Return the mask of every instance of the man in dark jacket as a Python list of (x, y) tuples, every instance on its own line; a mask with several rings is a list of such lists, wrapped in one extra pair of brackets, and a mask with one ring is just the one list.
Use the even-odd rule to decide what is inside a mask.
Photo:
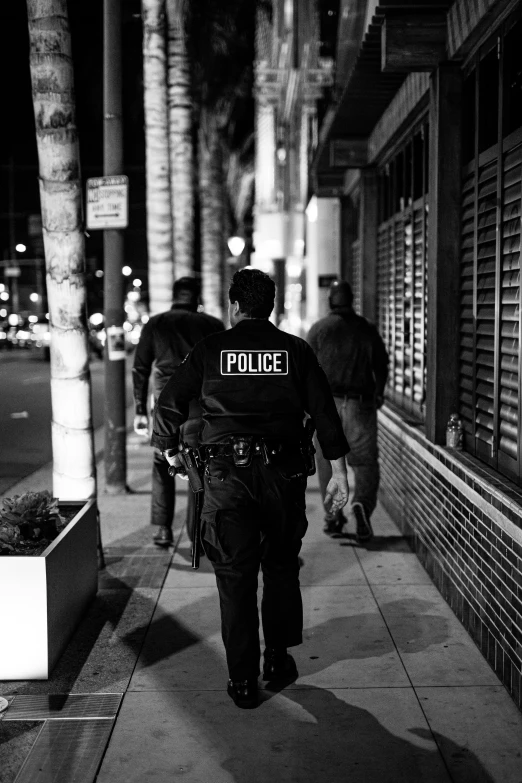
[[(376, 506), (379, 477), (377, 434), (377, 409), (383, 404), (385, 387), (388, 374), (388, 356), (382, 340), (376, 328), (365, 319), (354, 312), (352, 288), (347, 281), (338, 281), (331, 285), (329, 295), (330, 314), (316, 322), (309, 331), (307, 341), (313, 349), (328, 379), (350, 448), (347, 459), (354, 472), (355, 482), (352, 504), (352, 511), (356, 521), (356, 535), (359, 542), (369, 541), (373, 535), (370, 518)], [(318, 447), (316, 457), (320, 487), (324, 498), (331, 468)], [(342, 532), (346, 520), (342, 513), (333, 514), (326, 511), (324, 531), (329, 534)]]
[[(173, 284), (173, 303), (170, 311), (154, 315), (144, 326), (136, 350), (133, 369), (133, 379), (135, 410), (134, 428), (137, 434), (148, 436), (148, 398), (149, 376), (153, 373), (152, 394), (155, 401), (175, 369), (183, 360), (196, 343), (208, 335), (226, 329), (219, 319), (198, 311), (200, 292), (199, 282), (195, 278), (182, 277)], [(175, 508), (175, 483), (168, 473), (169, 466), (159, 450), (154, 448), (152, 480), (151, 524), (157, 528), (152, 540), (157, 546), (168, 547), (173, 541), (172, 526)], [(190, 416), (184, 430), (184, 439), (190, 442), (196, 440), (201, 423), (199, 407), (195, 399), (191, 405)]]
[(222, 631), (229, 673), (227, 691), (237, 706), (248, 709), (257, 705), (260, 652), (257, 588), (260, 566), (263, 574), (262, 620), (265, 643), (263, 674), (265, 680), (294, 680), (297, 676), (296, 664), (286, 649), (302, 642), (303, 612), (299, 581), (299, 552), (306, 529), (305, 500), (307, 469), (303, 440), (305, 412), (313, 418), (325, 458), (331, 461), (332, 478), (325, 492), (334, 512), (344, 506), (348, 498), (345, 458), (348, 447), (326, 378), (309, 346), (302, 339), (282, 332), (268, 320), (274, 305), (275, 289), (273, 281), (258, 269), (242, 269), (234, 275), (229, 292), (231, 330), (211, 335), (198, 343), (164, 388), (155, 409), (152, 444), (164, 451), (170, 462), (178, 464), (179, 429), (189, 414), (189, 400), (200, 398), (203, 422), (199, 450), (205, 460), (202, 538), (204, 549), (215, 571), (220, 600)]

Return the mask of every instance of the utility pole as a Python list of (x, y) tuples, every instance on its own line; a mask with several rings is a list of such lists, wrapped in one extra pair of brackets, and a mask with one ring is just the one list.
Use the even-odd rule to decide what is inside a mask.
[[(126, 492), (126, 446), (125, 361), (123, 321), (124, 281), (122, 270), (124, 259), (124, 241), (122, 229), (104, 229), (104, 300), (106, 337), (105, 352), (105, 467), (106, 491), (110, 494), (122, 494)], [(122, 110), (121, 4), (121, 0), (104, 0), (104, 176), (121, 175), (123, 168)]]

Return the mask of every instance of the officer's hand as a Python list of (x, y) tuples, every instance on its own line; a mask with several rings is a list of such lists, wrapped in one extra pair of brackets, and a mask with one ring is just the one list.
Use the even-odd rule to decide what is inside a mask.
[(143, 437), (148, 437), (149, 433), (149, 429), (148, 418), (146, 415), (135, 415), (133, 424), (135, 433)]
[(163, 454), (168, 463), (175, 468), (177, 476), (184, 480), (188, 480), (188, 477), (184, 469), (183, 464), (180, 459), (178, 452), (172, 450), (168, 450), (163, 452)]
[(327, 486), (323, 506), (330, 513), (336, 513), (342, 509), (348, 502), (349, 492), (348, 482), (345, 467), (344, 470), (333, 470), (331, 478)]

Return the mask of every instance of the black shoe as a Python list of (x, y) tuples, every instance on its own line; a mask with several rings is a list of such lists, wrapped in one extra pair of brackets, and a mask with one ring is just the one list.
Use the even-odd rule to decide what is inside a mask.
[(251, 709), (257, 707), (259, 702), (258, 695), (258, 686), (257, 679), (247, 680), (235, 682), (231, 680), (228, 681), (227, 690), (228, 695), (232, 698), (237, 707), (245, 709)]
[(373, 532), (369, 517), (363, 504), (361, 503), (354, 503), (352, 506), (352, 510), (356, 520), (356, 539), (358, 543), (369, 542), (373, 537)]
[(264, 654), (263, 677), (264, 681), (274, 681), (278, 680), (282, 681), (291, 682), (296, 680), (298, 676), (298, 671), (293, 657), (287, 652), (286, 648), (266, 648)]
[(157, 532), (153, 536), (153, 541), (155, 545), (159, 547), (166, 548), (170, 546), (173, 542), (173, 537), (172, 528), (165, 526), (159, 526)]
[(342, 529), (347, 520), (346, 519), (341, 511), (335, 514), (328, 514), (330, 513), (325, 514), (323, 532), (328, 535), (338, 535), (342, 533)]

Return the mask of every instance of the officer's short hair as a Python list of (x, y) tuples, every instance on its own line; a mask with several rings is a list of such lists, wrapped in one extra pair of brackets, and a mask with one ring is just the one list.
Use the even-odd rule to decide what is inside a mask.
[(329, 292), (329, 301), (331, 309), (345, 307), (351, 307), (353, 303), (353, 292), (350, 284), (344, 280), (335, 281), (331, 284)]
[(178, 279), (174, 282), (173, 289), (173, 297), (176, 298), (182, 293), (189, 294), (193, 300), (197, 301), (201, 292), (201, 285), (199, 280), (193, 277), (186, 276)]
[(255, 318), (268, 318), (273, 310), (275, 297), (275, 284), (269, 276), (259, 269), (246, 269), (237, 270), (232, 279), (229, 291), (230, 302), (238, 302), (241, 312), (248, 317)]

